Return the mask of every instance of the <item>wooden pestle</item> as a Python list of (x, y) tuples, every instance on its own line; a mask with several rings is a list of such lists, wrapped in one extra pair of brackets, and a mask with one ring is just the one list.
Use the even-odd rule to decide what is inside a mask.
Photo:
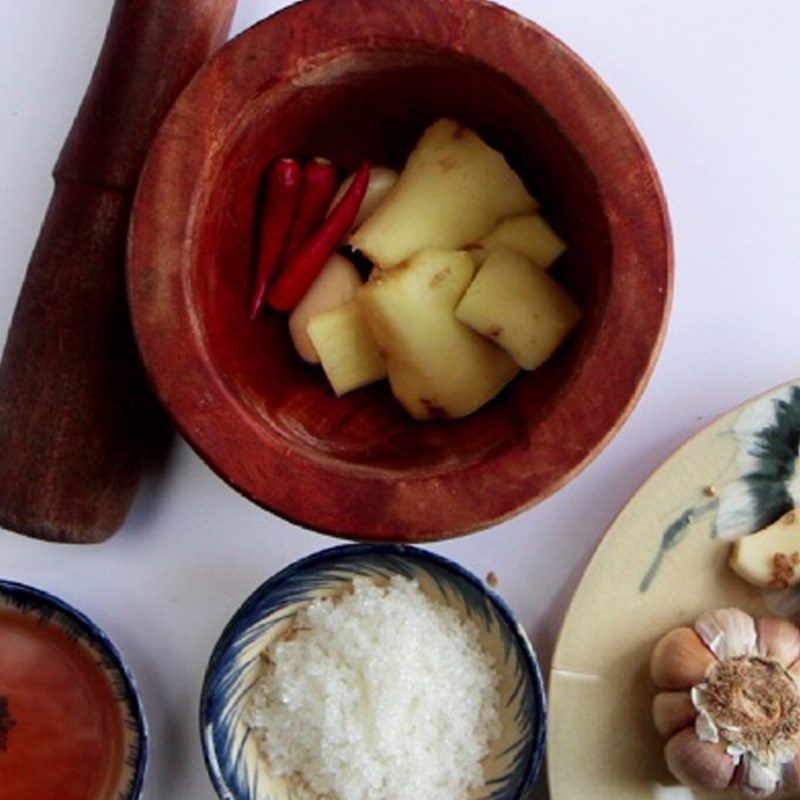
[(0, 526), (41, 539), (71, 542), (102, 542), (123, 524), (145, 463), (164, 442), (164, 420), (149, 390), (135, 346), (128, 314), (124, 277), (125, 245), (130, 211), (138, 176), (151, 141), (172, 103), (211, 52), (227, 39), (236, 0), (116, 0), (109, 28), (92, 80), (54, 170), (55, 190), (19, 296), (0, 367)]

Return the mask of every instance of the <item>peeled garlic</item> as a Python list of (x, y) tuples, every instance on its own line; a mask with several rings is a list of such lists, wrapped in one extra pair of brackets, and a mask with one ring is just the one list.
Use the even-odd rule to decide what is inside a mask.
[(724, 745), (701, 742), (697, 737), (693, 729), (689, 728), (679, 732), (668, 741), (665, 747), (665, 756), (669, 769), (676, 778), (689, 787), (722, 790), (729, 786), (734, 777), (735, 763), (734, 759), (726, 753)]
[(307, 333), (308, 323), (314, 316), (345, 304), (355, 296), (355, 292), (362, 282), (357, 270), (346, 258), (338, 254), (333, 254), (328, 260), (320, 273), (289, 317), (289, 331), (295, 348), (302, 359), (310, 363), (320, 363), (320, 358)]
[(689, 693), (684, 691), (675, 692), (659, 692), (653, 699), (652, 713), (657, 730), (662, 737), (667, 738), (683, 728), (687, 727), (693, 723), (697, 713)]
[(751, 656), (756, 654), (756, 633), (754, 620), (751, 616), (737, 609), (722, 609), (714, 611), (707, 612), (699, 617), (695, 624), (695, 629), (705, 643), (718, 659), (723, 660), (740, 656)]
[[(394, 186), (398, 179), (399, 175), (396, 171), (385, 167), (372, 167), (367, 190), (352, 227), (354, 229), (370, 216)], [(342, 183), (332, 201), (329, 210), (333, 208), (346, 192), (353, 180), (354, 175), (350, 175)]]
[(654, 650), (651, 660), (651, 675), (655, 684), (661, 689), (687, 689), (703, 680), (711, 667), (715, 662), (715, 658), (696, 633), (691, 628), (679, 628), (670, 632), (659, 641)]

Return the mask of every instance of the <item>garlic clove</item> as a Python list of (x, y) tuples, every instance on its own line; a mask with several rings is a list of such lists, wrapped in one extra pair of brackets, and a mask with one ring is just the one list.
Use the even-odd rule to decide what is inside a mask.
[(725, 750), (724, 743), (716, 744), (700, 741), (692, 728), (686, 728), (673, 736), (667, 743), (664, 751), (667, 764), (672, 774), (684, 785), (694, 788), (722, 790), (729, 786), (734, 777), (735, 761)]
[(787, 669), (800, 659), (800, 630), (794, 625), (786, 620), (778, 618), (764, 618), (757, 621), (758, 654), (764, 658), (776, 661)]
[(678, 731), (691, 725), (694, 721), (697, 712), (691, 699), (689, 692), (683, 691), (676, 692), (661, 692), (654, 696), (652, 707), (653, 719), (660, 735), (665, 738), (669, 738)]
[(718, 659), (722, 661), (737, 657), (757, 655), (755, 621), (750, 615), (738, 609), (730, 608), (706, 612), (699, 617), (694, 626), (697, 633)]
[(651, 676), (657, 687), (665, 689), (687, 689), (702, 681), (715, 662), (714, 656), (692, 629), (684, 627), (672, 630), (659, 641), (653, 652), (651, 660)]
[[(399, 175), (397, 171), (386, 167), (372, 167), (367, 190), (352, 227), (354, 229), (358, 226), (377, 209), (397, 182)], [(354, 178), (354, 174), (350, 174), (341, 184), (330, 204), (328, 212), (335, 206), (347, 191)]]
[(736, 770), (735, 782), (745, 796), (753, 798), (766, 798), (773, 794), (777, 788), (783, 770), (780, 765), (766, 766), (749, 754), (744, 754), (740, 767)]
[(319, 363), (320, 359), (307, 332), (308, 323), (314, 316), (343, 305), (352, 299), (362, 282), (358, 272), (348, 259), (338, 254), (333, 254), (326, 263), (318, 276), (308, 289), (305, 295), (289, 316), (289, 331), (295, 348), (302, 359), (309, 363)]

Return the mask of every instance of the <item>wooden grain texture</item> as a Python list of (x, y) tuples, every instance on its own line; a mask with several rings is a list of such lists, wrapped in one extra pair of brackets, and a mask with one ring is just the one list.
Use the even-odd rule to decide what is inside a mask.
[(0, 373), (0, 525), (39, 538), (75, 542), (95, 542), (105, 539), (122, 524), (134, 495), (144, 461), (163, 445), (165, 426), (147, 385), (130, 329), (124, 281), (125, 244), (133, 192), (150, 143), (175, 98), (212, 51), (226, 39), (236, 0), (117, 0), (94, 76), (54, 171), (56, 188), (27, 272), (9, 332)]
[[(478, 0), (363, 2), (356, 0), (306, 0), (253, 27), (214, 57), (176, 104), (148, 158), (134, 213), (129, 252), (129, 292), (138, 342), (162, 401), (185, 436), (217, 472), (251, 499), (301, 525), (349, 538), (416, 541), (440, 539), (491, 525), (546, 497), (577, 473), (619, 428), (642, 391), (661, 345), (671, 296), (672, 248), (665, 201), (650, 157), (623, 109), (590, 69), (565, 46), (541, 28), (503, 8)], [(252, 270), (254, 213), (259, 175), (278, 155), (326, 156), (347, 173), (361, 158), (400, 167), (423, 128), (442, 115), (458, 118), (507, 155), (570, 247), (553, 271), (583, 307), (584, 319), (569, 343), (541, 369), (516, 379), (499, 397), (468, 419), (421, 424), (408, 418), (381, 384), (336, 399), (320, 371), (300, 362), (291, 348), (284, 317), (267, 313), (251, 324), (245, 315)]]

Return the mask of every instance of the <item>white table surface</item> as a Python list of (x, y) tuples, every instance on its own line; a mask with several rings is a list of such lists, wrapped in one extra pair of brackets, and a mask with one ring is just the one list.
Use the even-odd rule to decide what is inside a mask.
[[(621, 99), (647, 141), (664, 183), (674, 226), (676, 279), (673, 313), (663, 353), (642, 401), (615, 440), (579, 477), (547, 502), (492, 530), (431, 547), (483, 576), (491, 569), (499, 577), (499, 589), (529, 631), (545, 672), (567, 604), (594, 548), (611, 520), (647, 475), (689, 435), (723, 411), (772, 386), (800, 375), (800, 4), (795, 0), (720, 0), (702, 3), (692, 0), (514, 0), (508, 4), (557, 34), (593, 66)], [(253, 506), (213, 475), (184, 443), (176, 443), (166, 473), (145, 481), (125, 528), (103, 546), (71, 547), (41, 543), (0, 530), (0, 576), (27, 582), (54, 592), (86, 612), (109, 633), (131, 665), (142, 692), (152, 736), (145, 796), (153, 800), (212, 800), (215, 796), (203, 765), (197, 727), (198, 692), (208, 655), (225, 622), (254, 587), (296, 558), (338, 542), (293, 526)], [(3, 338), (51, 190), (49, 172), (90, 76), (113, 0), (1, 0), (0, 7), (0, 333)], [(241, 0), (235, 21), (236, 33), (285, 4), (266, 0)], [(534, 797), (548, 797), (542, 782)]]

